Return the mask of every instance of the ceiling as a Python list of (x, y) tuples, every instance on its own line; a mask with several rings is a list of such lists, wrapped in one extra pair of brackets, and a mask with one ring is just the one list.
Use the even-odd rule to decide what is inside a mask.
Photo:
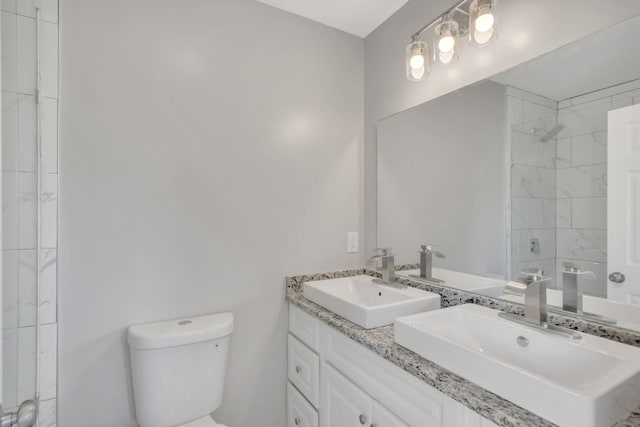
[(623, 23), (594, 34), (510, 69), (491, 78), (491, 80), (528, 91), (554, 100), (560, 101), (639, 78), (640, 72), (640, 18), (634, 18)]
[(405, 4), (409, 0), (256, 0), (263, 3), (352, 34), (364, 38)]

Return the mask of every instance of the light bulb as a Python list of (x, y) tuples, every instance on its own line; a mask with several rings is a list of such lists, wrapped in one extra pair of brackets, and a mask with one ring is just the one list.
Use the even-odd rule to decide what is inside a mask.
[(490, 5), (483, 5), (478, 8), (478, 13), (477, 17), (475, 21), (475, 30), (479, 32), (486, 32), (490, 31), (493, 27), (495, 20), (492, 10)]
[(490, 28), (490, 30), (485, 32), (475, 31), (473, 36), (475, 41), (478, 45), (483, 45), (487, 43), (491, 40), (493, 33), (493, 28)]
[(425, 72), (425, 68), (423, 67), (419, 68), (412, 68), (411, 73), (412, 77), (416, 80), (421, 80), (424, 76)]
[(455, 45), (455, 40), (453, 36), (449, 33), (450, 34), (444, 35), (439, 39), (438, 44), (438, 48), (440, 52), (447, 53), (452, 51)]
[(447, 52), (442, 52), (442, 50), (439, 54), (439, 59), (442, 64), (446, 65), (450, 63), (453, 59), (455, 55), (453, 51)]
[(424, 58), (421, 53), (416, 53), (411, 56), (409, 63), (412, 70), (416, 70), (420, 69), (424, 67), (424, 62), (425, 62)]

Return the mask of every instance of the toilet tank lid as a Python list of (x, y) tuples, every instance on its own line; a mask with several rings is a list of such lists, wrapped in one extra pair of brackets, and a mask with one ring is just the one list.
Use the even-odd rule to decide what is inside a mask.
[(221, 338), (230, 334), (233, 329), (233, 313), (220, 313), (209, 315), (165, 321), (143, 324), (133, 325), (128, 328), (128, 342), (130, 347), (138, 349), (156, 349), (184, 345)]

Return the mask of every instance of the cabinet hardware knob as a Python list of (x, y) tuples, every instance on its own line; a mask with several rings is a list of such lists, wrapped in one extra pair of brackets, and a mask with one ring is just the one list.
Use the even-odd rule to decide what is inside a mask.
[(362, 425), (364, 425), (365, 424), (367, 419), (365, 415), (363, 414), (362, 413), (359, 417), (359, 420)]
[(296, 373), (298, 373), (302, 372), (302, 367), (298, 365), (297, 367), (296, 365), (295, 371), (296, 369)]
[(294, 420), (294, 422), (296, 426), (300, 425), (301, 421), (300, 418), (296, 417)]
[(614, 283), (619, 284), (623, 283), (625, 280), (626, 279), (624, 274), (620, 272), (614, 272), (609, 275), (609, 280)]

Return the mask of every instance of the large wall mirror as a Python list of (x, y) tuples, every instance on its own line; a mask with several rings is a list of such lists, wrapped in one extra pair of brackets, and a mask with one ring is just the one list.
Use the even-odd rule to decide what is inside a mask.
[[(444, 258), (433, 257), (432, 277), (443, 280), (445, 285), (522, 303), (517, 297), (503, 294), (505, 282), (518, 277), (526, 267), (538, 268), (550, 279), (548, 303), (562, 307), (562, 289), (567, 263), (594, 274), (581, 275), (584, 292), (584, 311), (604, 316), (603, 322), (615, 321), (618, 326), (640, 330), (640, 269), (629, 254), (640, 251), (640, 180), (635, 188), (631, 163), (619, 160), (634, 154), (624, 134), (640, 130), (640, 16), (604, 30), (477, 83), (378, 122), (378, 246), (394, 248), (397, 264), (417, 264), (422, 245), (435, 245)], [(638, 124), (608, 126), (608, 116), (619, 114), (624, 109), (626, 118)], [(624, 283), (615, 283), (622, 276), (610, 274), (618, 272), (625, 274)]]

